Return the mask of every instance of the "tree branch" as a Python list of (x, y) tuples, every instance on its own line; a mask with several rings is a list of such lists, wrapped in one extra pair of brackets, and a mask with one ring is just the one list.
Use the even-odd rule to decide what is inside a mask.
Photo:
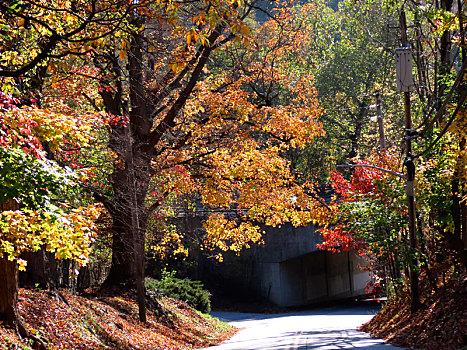
[(193, 71), (189, 80), (185, 88), (181, 91), (179, 96), (170, 109), (164, 118), (151, 133), (150, 136), (148, 146), (148, 151), (152, 153), (155, 145), (156, 145), (165, 133), (166, 131), (174, 126), (174, 120), (187, 101), (200, 77), (202, 70), (207, 62), (211, 52), (212, 52), (214, 43), (221, 34), (221, 33), (224, 28), (224, 23), (215, 28), (209, 38), (209, 42), (211, 46), (203, 48), (197, 64)]
[(402, 178), (406, 178), (405, 174), (393, 171), (387, 169), (372, 165), (364, 164), (344, 164), (342, 165), (336, 165), (336, 167), (364, 167), (376, 169)]

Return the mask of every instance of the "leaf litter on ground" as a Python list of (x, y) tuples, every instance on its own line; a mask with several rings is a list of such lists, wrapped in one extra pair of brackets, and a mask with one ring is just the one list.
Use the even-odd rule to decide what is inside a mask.
[(359, 329), (370, 334), (375, 337), (385, 339), (391, 344), (405, 348), (429, 350), (463, 350), (467, 349), (467, 272), (458, 273), (454, 271), (453, 265), (448, 262), (437, 266), (431, 269), (431, 274), (436, 278), (437, 288), (434, 292), (429, 283), (426, 272), (421, 274), (420, 286), (422, 307), (413, 314), (410, 309), (410, 298), (407, 289), (399, 291), (396, 297), (391, 298), (379, 313), (371, 320)]
[[(158, 300), (164, 312), (148, 311), (148, 323), (139, 322), (137, 305), (131, 296), (82, 296), (73, 294), (66, 291), (56, 292), (20, 289), (19, 294), (19, 313), (27, 329), (46, 343), (49, 348), (54, 350), (97, 349), (142, 350), (187, 350), (216, 345), (235, 334), (236, 329), (216, 319), (195, 310), (183, 302), (173, 299), (162, 297)], [(30, 349), (27, 340), (21, 339), (10, 329), (0, 324), (0, 349)]]

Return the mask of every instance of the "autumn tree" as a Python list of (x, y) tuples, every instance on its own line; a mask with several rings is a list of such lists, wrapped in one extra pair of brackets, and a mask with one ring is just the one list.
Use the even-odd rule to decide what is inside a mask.
[(0, 179), (2, 183), (0, 194), (0, 201), (2, 208), (0, 219), (0, 317), (22, 335), (33, 338), (37, 346), (41, 345), (40, 340), (29, 334), (18, 317), (17, 304), (18, 270), (26, 269), (26, 261), (22, 259), (21, 254), (28, 251), (37, 251), (43, 245), (59, 259), (73, 259), (82, 265), (86, 264), (90, 251), (90, 245), (95, 234), (95, 226), (93, 221), (98, 215), (100, 210), (94, 205), (72, 207), (74, 193), (77, 188), (76, 175), (69, 169), (62, 168), (55, 162), (46, 158), (40, 142), (47, 140), (53, 148), (59, 148), (63, 138), (76, 136), (84, 140), (83, 129), (77, 127), (76, 122), (69, 117), (34, 108), (18, 108), (15, 104), (19, 102), (7, 94), (1, 93), (0, 108), (0, 160), (1, 164)]
[[(452, 1), (444, 1), (429, 8), (421, 8), (416, 4), (408, 4), (409, 20), (415, 24), (408, 35), (412, 38), (415, 55), (414, 61), (416, 68), (415, 74), (417, 85), (416, 94), (419, 99), (414, 101), (415, 125), (411, 132), (417, 145), (413, 158), (418, 162), (421, 172), (428, 175), (432, 170), (425, 173), (426, 169), (443, 168), (448, 160), (453, 170), (446, 178), (446, 172), (440, 171), (435, 179), (430, 174), (422, 183), (433, 181), (433, 187), (444, 200), (437, 205), (432, 201), (426, 212), (431, 212), (435, 219), (443, 218), (444, 224), (435, 225), (446, 244), (454, 251), (459, 259), (464, 259), (463, 252), (465, 245), (463, 241), (467, 236), (466, 208), (462, 199), (465, 194), (465, 161), (463, 153), (465, 146), (464, 113), (466, 96), (464, 78), (465, 80), (466, 58), (464, 43), (464, 20), (462, 16), (462, 4), (456, 4)], [(422, 231), (432, 229), (433, 225), (421, 219)], [(444, 186), (439, 186), (440, 182), (445, 182), (449, 177), (450, 190)]]
[[(366, 157), (379, 143), (379, 130), (376, 121), (379, 107), (381, 116), (384, 120), (384, 128), (391, 141), (393, 135), (402, 133), (399, 128), (401, 124), (396, 117), (397, 109), (394, 102), (397, 97), (394, 90), (394, 71), (393, 48), (396, 43), (397, 6), (390, 2), (377, 0), (359, 2), (357, 7), (353, 1), (343, 1), (333, 8), (325, 1), (314, 2), (315, 11), (308, 11), (307, 5), (296, 7), (295, 24), (300, 23), (309, 33), (299, 58), (294, 63), (294, 70), (311, 72), (315, 78), (315, 86), (318, 92), (318, 101), (324, 112), (319, 119), (326, 133), (307, 145), (306, 150), (289, 152), (289, 157), (297, 170), (310, 178), (316, 178), (323, 182), (328, 181), (329, 173), (336, 164), (348, 163), (355, 156)], [(381, 97), (381, 101), (377, 103), (377, 93)]]
[[(269, 66), (265, 82), (282, 81), (276, 85), (291, 94), (285, 103), (259, 102), (257, 93), (244, 87), (254, 85), (254, 77), (217, 74), (210, 76), (206, 66), (213, 52), (227, 45), (255, 46), (251, 30), (244, 22), (255, 4), (229, 1), (214, 4), (202, 1), (182, 3), (142, 1), (136, 2), (105, 2), (91, 0), (74, 2), (60, 2), (47, 5), (36, 1), (2, 3), (2, 70), (2, 90), (26, 96), (19, 104), (48, 106), (52, 114), (63, 108), (68, 113), (81, 108), (82, 101), (98, 110), (103, 107), (108, 114), (107, 123), (109, 155), (113, 160), (113, 171), (110, 180), (111, 189), (103, 191), (100, 186), (93, 189), (96, 198), (103, 202), (113, 219), (113, 248), (112, 267), (107, 281), (111, 284), (137, 281), (142, 320), (144, 320), (144, 243), (150, 215), (157, 211), (169, 210), (179, 193), (197, 193), (203, 203), (221, 213), (236, 207), (237, 217), (272, 224), (290, 220), (297, 224), (309, 222), (319, 211), (303, 188), (296, 185), (281, 154), (287, 147), (301, 147), (321, 131), (312, 118), (319, 113), (309, 75), (302, 75), (288, 81), (283, 65), (277, 69), (273, 67), (273, 59), (262, 57)], [(218, 214), (210, 217), (206, 224), (209, 244), (222, 250), (229, 248), (237, 250), (260, 237), (260, 229), (245, 221), (236, 223)], [(32, 132), (47, 149), (47, 157), (65, 163), (73, 158), (69, 149), (62, 155), (52, 148), (54, 141), (61, 140), (63, 151), (70, 145), (63, 138), (47, 137), (40, 139), (40, 128)], [(80, 76), (96, 84), (100, 97), (73, 80), (74, 94), (67, 85), (71, 81), (66, 75)], [(55, 90), (67, 95), (58, 101), (49, 99)], [(248, 64), (257, 72), (261, 68), (250, 60)], [(267, 50), (281, 50), (278, 44)], [(43, 96), (39, 96), (36, 90), (42, 90)], [(252, 51), (241, 49), (251, 56)]]
[[(244, 22), (252, 9), (253, 3), (222, 2), (215, 4), (202, 2), (164, 3), (139, 2), (128, 18), (128, 25), (118, 31), (93, 53), (92, 64), (100, 71), (94, 75), (99, 85), (100, 99), (94, 99), (97, 109), (101, 100), (109, 116), (109, 146), (114, 157), (112, 173), (110, 177), (111, 190), (108, 194), (95, 188), (95, 197), (102, 201), (113, 219), (113, 249), (112, 264), (107, 283), (117, 285), (134, 281), (137, 285), (141, 319), (144, 320), (144, 242), (149, 223), (158, 211), (168, 210), (178, 194), (198, 193), (202, 204), (218, 212), (206, 221), (207, 241), (213, 247), (237, 250), (260, 237), (261, 231), (252, 221), (274, 225), (286, 221), (302, 224), (318, 218), (320, 211), (319, 205), (311, 199), (312, 185), (306, 189), (296, 184), (281, 153), (289, 147), (302, 147), (321, 131), (313, 118), (319, 114), (311, 77), (305, 74), (289, 79), (285, 64), (275, 68), (272, 61), (287, 52), (280, 42), (267, 49), (268, 41), (261, 42), (265, 50), (278, 51), (262, 59), (268, 66), (263, 77), (222, 73), (210, 74), (207, 65), (214, 52), (228, 46), (232, 50), (241, 48), (250, 56), (254, 57), (254, 35)], [(259, 93), (246, 88), (263, 78), (268, 85), (273, 81), (290, 95), (282, 106), (280, 102), (260, 103)], [(231, 210), (238, 212), (237, 220), (242, 218), (250, 221), (233, 222), (223, 214)], [(250, 60), (247, 64), (259, 74), (262, 64)]]
[[(333, 182), (340, 197), (340, 203), (336, 202), (335, 226), (323, 230), (324, 238), (323, 249), (346, 249), (356, 247), (370, 254), (389, 271), (392, 282), (407, 281), (411, 269), (417, 273), (423, 271), (433, 291), (437, 291), (439, 287), (432, 269), (443, 259), (459, 269), (464, 246), (461, 238), (465, 238), (465, 211), (462, 206), (465, 187), (465, 99), (464, 86), (466, 63), (461, 38), (457, 49), (452, 34), (456, 32), (463, 38), (464, 22), (460, 13), (453, 10), (452, 2), (443, 2), (431, 7), (423, 8), (413, 2), (405, 7), (409, 24), (408, 37), (414, 52), (414, 63), (415, 91), (410, 102), (412, 108), (413, 128), (405, 131), (404, 144), (412, 141), (412, 153), (405, 159), (400, 157), (398, 148), (393, 147), (381, 153), (377, 152), (367, 159), (355, 159), (355, 171), (346, 178), (338, 173), (333, 173)], [(411, 162), (416, 165), (415, 186), (417, 235), (415, 244), (409, 244), (405, 182), (404, 165)], [(412, 311), (419, 303), (416, 293), (412, 293)], [(456, 70), (452, 64), (458, 62)]]
[[(62, 2), (20, 1), (12, 0), (0, 3), (0, 22), (1, 32), (0, 39), (1, 55), (0, 68), (1, 90), (14, 96), (16, 106), (46, 106), (45, 115), (52, 109), (61, 115), (71, 114), (79, 120), (78, 113), (70, 110), (70, 106), (59, 102), (65, 100), (61, 95), (59, 100), (49, 103), (42, 98), (45, 82), (51, 75), (73, 69), (64, 58), (82, 56), (120, 26), (131, 6), (128, 2), (115, 2), (111, 3), (100, 1)], [(34, 146), (43, 150), (45, 159), (56, 162), (61, 168), (65, 165), (60, 154), (67, 147), (65, 143), (74, 143), (75, 153), (80, 146), (81, 137), (72, 140), (67, 137), (58, 137), (57, 131), (52, 129), (47, 121), (47, 126), (41, 125), (40, 129), (35, 128), (31, 133), (36, 135), (40, 144)], [(43, 245), (38, 254), (29, 254), (28, 260), (32, 256), (44, 258), (46, 245)], [(75, 99), (78, 91), (70, 92), (68, 100)], [(59, 139), (64, 143), (59, 147), (55, 144)], [(51, 133), (45, 138), (43, 130), (47, 130)], [(48, 275), (47, 286), (50, 280)]]
[(0, 76), (5, 82), (25, 75), (29, 75), (36, 79), (43, 79), (50, 58), (62, 58), (72, 55), (84, 55), (90, 51), (91, 47), (119, 28), (132, 8), (130, 1), (115, 1), (111, 3), (99, 0), (84, 0), (67, 2), (59, 1), (50, 1), (46, 3), (33, 0), (20, 1), (16, 0), (7, 0), (0, 3), (0, 19), (1, 27), (0, 46), (2, 50), (0, 65)]

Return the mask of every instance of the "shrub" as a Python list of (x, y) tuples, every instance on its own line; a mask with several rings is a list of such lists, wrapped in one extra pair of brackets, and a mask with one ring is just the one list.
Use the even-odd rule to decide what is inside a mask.
[(199, 281), (193, 281), (188, 278), (180, 279), (175, 277), (175, 271), (169, 272), (163, 270), (161, 280), (154, 283), (154, 280), (146, 280), (146, 286), (148, 289), (152, 289), (168, 297), (174, 298), (186, 302), (191, 306), (204, 313), (209, 313), (211, 310), (211, 306), (210, 299), (211, 295), (208, 290), (203, 289), (203, 284)]

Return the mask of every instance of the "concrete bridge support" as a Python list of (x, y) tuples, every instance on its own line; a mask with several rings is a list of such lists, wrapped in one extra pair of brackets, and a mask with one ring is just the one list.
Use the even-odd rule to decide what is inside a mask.
[(250, 284), (259, 294), (266, 297), (277, 305), (284, 306), (300, 306), (317, 302), (350, 297), (363, 294), (370, 277), (366, 271), (361, 271), (358, 265), (364, 264), (364, 260), (353, 252), (336, 253), (332, 254), (327, 252), (318, 251), (281, 262), (257, 262)]
[(313, 225), (295, 228), (291, 225), (285, 225), (280, 228), (268, 228), (264, 240), (264, 244), (258, 245), (244, 251), (238, 256), (226, 254), (223, 263), (213, 265), (209, 275), (218, 276), (218, 280), (247, 292), (252, 291), (268, 299), (277, 305), (286, 307), (307, 305), (312, 303), (350, 297), (364, 294), (366, 285), (371, 280), (367, 271), (362, 271), (359, 266), (365, 266), (365, 259), (359, 256), (355, 252), (331, 253), (322, 251), (316, 248), (317, 244), (321, 243), (322, 239)]

